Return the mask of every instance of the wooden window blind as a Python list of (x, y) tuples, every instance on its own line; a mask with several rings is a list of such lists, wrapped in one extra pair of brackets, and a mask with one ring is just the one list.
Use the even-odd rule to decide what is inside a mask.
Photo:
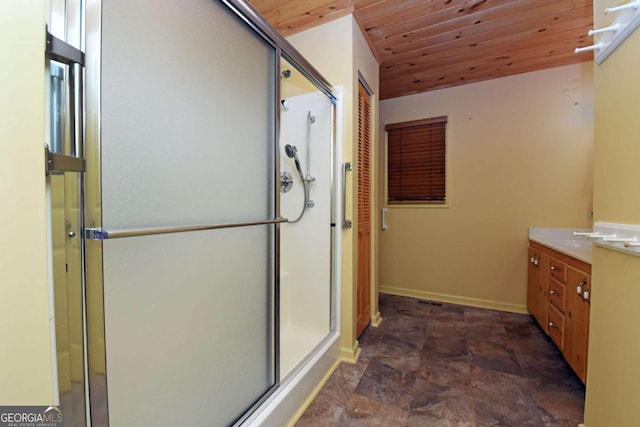
[(388, 203), (405, 203), (444, 204), (446, 195), (446, 130), (447, 116), (441, 116), (427, 119), (400, 123), (390, 124), (385, 127), (388, 134), (387, 167), (387, 197)]

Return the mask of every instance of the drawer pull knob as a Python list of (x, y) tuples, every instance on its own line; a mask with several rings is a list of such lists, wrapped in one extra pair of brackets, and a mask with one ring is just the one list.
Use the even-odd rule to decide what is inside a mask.
[(552, 265), (550, 268), (552, 271), (559, 271), (558, 267)]
[(552, 290), (550, 290), (550, 294), (552, 295), (556, 295), (558, 293), (556, 291)]
[(585, 286), (587, 285), (587, 281), (588, 280), (584, 279), (577, 285), (576, 292), (577, 290), (577, 294), (582, 294), (583, 290), (583, 286)]

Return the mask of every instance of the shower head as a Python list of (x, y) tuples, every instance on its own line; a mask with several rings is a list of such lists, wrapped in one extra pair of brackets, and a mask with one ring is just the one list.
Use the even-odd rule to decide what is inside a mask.
[(294, 159), (296, 169), (302, 178), (304, 177), (297, 154), (297, 149), (296, 147), (289, 144), (285, 145), (285, 152), (288, 157)]
[(288, 143), (285, 147), (285, 151), (286, 155), (290, 158), (294, 158), (297, 157), (297, 149), (296, 147), (289, 144)]

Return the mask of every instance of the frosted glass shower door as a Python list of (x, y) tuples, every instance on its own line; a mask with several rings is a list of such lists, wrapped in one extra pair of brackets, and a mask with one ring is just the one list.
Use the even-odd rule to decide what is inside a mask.
[[(173, 1), (169, 0), (111, 0), (102, 2), (102, 97), (101, 114), (103, 281), (109, 425), (118, 426), (162, 425), (199, 426), (224, 426), (232, 424), (276, 385), (275, 290), (277, 238), (275, 176), (275, 115), (276, 50), (219, 2), (207, 0)], [(184, 231), (187, 226), (199, 231)]]

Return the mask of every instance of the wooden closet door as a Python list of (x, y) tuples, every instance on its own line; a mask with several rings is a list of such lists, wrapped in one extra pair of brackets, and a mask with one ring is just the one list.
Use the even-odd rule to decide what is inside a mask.
[(371, 181), (370, 177), (371, 161), (371, 134), (370, 130), (371, 112), (370, 97), (363, 85), (359, 83), (358, 109), (358, 207), (357, 222), (358, 240), (357, 285), (357, 336), (361, 335), (364, 330), (370, 322), (370, 293), (371, 283), (370, 276), (371, 267), (370, 263), (371, 255)]

